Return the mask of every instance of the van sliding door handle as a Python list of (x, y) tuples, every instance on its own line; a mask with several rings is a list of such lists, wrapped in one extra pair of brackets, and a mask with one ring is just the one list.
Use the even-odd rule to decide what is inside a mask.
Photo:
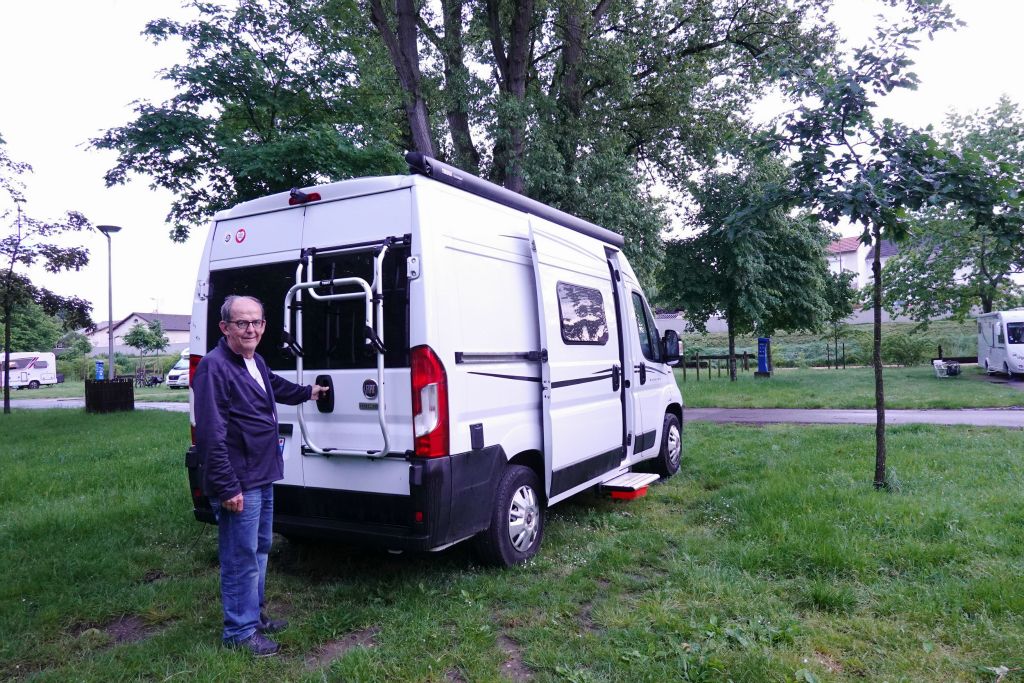
[(612, 379), (613, 391), (619, 391), (620, 387), (621, 375), (621, 368), (617, 365), (612, 365)]
[(640, 363), (635, 369), (638, 371), (640, 384), (642, 385), (646, 383), (646, 366), (644, 363)]

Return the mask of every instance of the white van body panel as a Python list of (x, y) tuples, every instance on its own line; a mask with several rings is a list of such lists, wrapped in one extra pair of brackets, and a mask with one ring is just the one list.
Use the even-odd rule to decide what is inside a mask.
[(1000, 372), (1010, 374), (1024, 374), (1024, 309), (1013, 309), (1008, 311), (994, 312), (978, 316), (978, 364), (989, 372)]
[[(191, 353), (200, 356), (217, 344), (219, 309), (225, 294), (261, 295), (268, 323), (259, 351), (279, 376), (308, 385), (321, 378), (332, 382), (333, 410), (323, 413), (314, 401), (298, 407), (278, 406), (285, 475), (276, 492), (277, 524), (288, 533), (307, 530), (377, 542), (388, 547), (427, 549), (442, 547), (487, 528), (497, 475), (511, 462), (537, 470), (547, 506), (628, 471), (637, 461), (658, 456), (663, 421), (669, 411), (682, 418), (682, 400), (669, 365), (643, 357), (633, 299), (646, 306), (633, 272), (619, 247), (519, 208), (419, 175), (350, 180), (302, 190), (321, 199), (290, 207), (287, 192), (241, 204), (214, 217), (199, 272), (192, 318)], [(428, 458), (415, 455), (411, 352), (427, 346), (442, 363), (447, 390), (448, 455)], [(315, 296), (351, 291), (325, 283), (359, 277), (361, 259), (381, 266), (385, 322), (375, 319), (386, 359), (383, 375), (357, 349), (341, 344), (349, 333), (362, 340), (354, 304), (317, 301)], [(293, 320), (302, 351), (302, 372), (268, 343), (282, 320)], [(298, 279), (319, 284), (296, 295), (292, 311), (284, 307), (284, 292)], [(586, 329), (594, 322), (597, 337), (566, 338), (565, 329)], [(386, 454), (377, 410), (382, 396), (388, 447)], [(331, 449), (365, 454), (331, 455)], [(312, 442), (327, 453), (314, 453)]]

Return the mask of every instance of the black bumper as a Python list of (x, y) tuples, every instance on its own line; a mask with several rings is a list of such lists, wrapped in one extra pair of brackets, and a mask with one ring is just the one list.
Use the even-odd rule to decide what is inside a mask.
[[(496, 446), (438, 458), (409, 458), (410, 494), (406, 496), (292, 485), (275, 485), (274, 531), (286, 535), (337, 540), (399, 550), (427, 550), (451, 543), (485, 530), (488, 526), (498, 479), (506, 461), (504, 451)], [(200, 459), (192, 447), (185, 457), (195, 517), (198, 521), (216, 523), (207, 497), (202, 494)]]

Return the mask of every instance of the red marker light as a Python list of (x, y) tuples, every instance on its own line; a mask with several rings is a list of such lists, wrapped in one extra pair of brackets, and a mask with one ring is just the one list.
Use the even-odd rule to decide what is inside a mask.
[(289, 205), (299, 205), (321, 200), (321, 196), (318, 192), (306, 193), (296, 189), (291, 189), (289, 200)]

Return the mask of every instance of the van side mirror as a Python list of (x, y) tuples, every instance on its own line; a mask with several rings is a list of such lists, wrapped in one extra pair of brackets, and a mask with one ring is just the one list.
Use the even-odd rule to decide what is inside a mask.
[(679, 344), (679, 337), (677, 331), (669, 329), (665, 331), (662, 343), (663, 345), (663, 354), (666, 364), (671, 365), (675, 365), (680, 361)]

